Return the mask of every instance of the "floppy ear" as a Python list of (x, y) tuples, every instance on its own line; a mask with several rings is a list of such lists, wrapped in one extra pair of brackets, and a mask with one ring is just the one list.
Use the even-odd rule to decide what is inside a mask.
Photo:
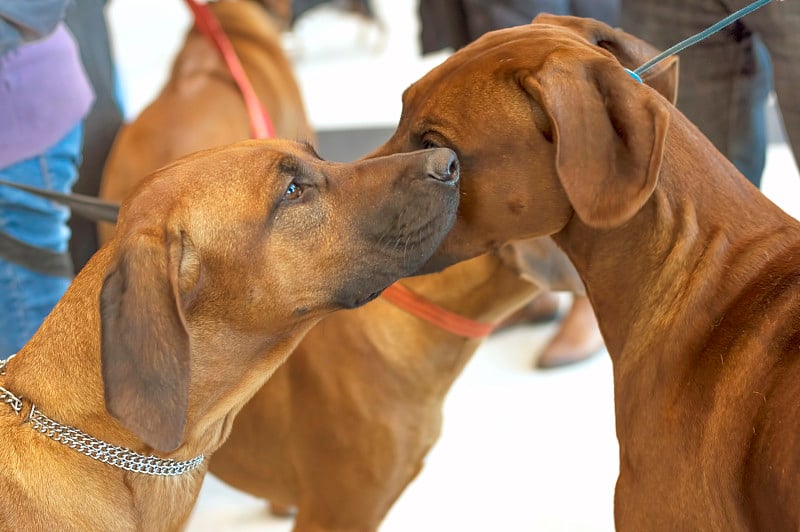
[(563, 188), (576, 213), (585, 224), (600, 228), (611, 228), (622, 224), (634, 216), (649, 198), (656, 185), (664, 147), (669, 115), (661, 100), (627, 74), (620, 66), (610, 59), (600, 58), (584, 61), (559, 57), (556, 52), (537, 72), (525, 74), (520, 81), (524, 89), (542, 108), (550, 120), (556, 151), (556, 170)]
[[(533, 20), (533, 24), (542, 24), (555, 25), (567, 28), (584, 38), (592, 44), (609, 51), (626, 69), (634, 70), (659, 54), (660, 50), (643, 40), (620, 29), (616, 29), (602, 22), (588, 18), (540, 14)], [(642, 78), (645, 83), (653, 88), (673, 104), (676, 102), (678, 89), (679, 61), (677, 56), (670, 56), (643, 74)]]
[(179, 233), (148, 232), (135, 234), (120, 241), (115, 264), (104, 280), (100, 296), (101, 326), (101, 360), (107, 411), (156, 450), (166, 452), (176, 449), (182, 443), (188, 405), (188, 392), (190, 373), (190, 339), (184, 318), (180, 274), (197, 270), (196, 254), (188, 241)]

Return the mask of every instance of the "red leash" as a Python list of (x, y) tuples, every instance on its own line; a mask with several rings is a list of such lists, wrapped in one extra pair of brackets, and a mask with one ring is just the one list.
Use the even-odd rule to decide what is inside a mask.
[(274, 128), (269, 116), (258, 98), (230, 41), (221, 26), (218, 20), (206, 3), (198, 4), (196, 0), (184, 0), (194, 15), (195, 25), (217, 47), (242, 94), (247, 108), (253, 137), (259, 139), (275, 137)]
[(496, 325), (476, 321), (459, 315), (446, 310), (413, 292), (399, 283), (395, 283), (383, 291), (382, 297), (388, 301), (414, 315), (450, 333), (467, 338), (485, 338), (492, 333)]

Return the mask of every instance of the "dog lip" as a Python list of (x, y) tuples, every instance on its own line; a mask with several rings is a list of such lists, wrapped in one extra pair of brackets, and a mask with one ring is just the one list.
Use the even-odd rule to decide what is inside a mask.
[(357, 297), (353, 299), (344, 301), (340, 301), (340, 306), (345, 309), (353, 309), (364, 305), (370, 302), (379, 297), (385, 288), (376, 291), (371, 293), (363, 297)]
[(452, 179), (447, 180), (443, 180), (435, 177), (431, 178), (435, 180), (440, 185), (453, 188), (459, 186), (460, 179), (457, 171), (455, 175)]
[(380, 296), (383, 290), (379, 290), (371, 293), (365, 298), (358, 303), (361, 305), (365, 304), (375, 299)]

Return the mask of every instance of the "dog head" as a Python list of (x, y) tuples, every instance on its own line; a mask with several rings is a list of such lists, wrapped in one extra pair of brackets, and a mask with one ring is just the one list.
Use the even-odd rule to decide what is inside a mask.
[[(622, 67), (636, 68), (656, 53), (653, 48), (632, 36), (595, 21), (570, 17), (539, 16), (532, 24), (488, 33), (457, 52), (405, 91), (401, 119), (392, 139), (367, 157), (437, 146), (452, 148), (458, 155), (462, 170), (462, 196), (456, 223), (435, 257), (423, 271), (433, 271), (501, 245), (510, 240), (558, 233), (575, 214), (586, 224), (609, 228), (628, 221), (648, 199), (656, 184), (668, 122), (667, 103), (656, 91), (635, 81)], [(674, 99), (676, 62), (658, 70), (648, 79)]]
[(254, 20), (258, 20), (260, 15), (266, 15), (273, 28), (279, 32), (288, 30), (292, 21), (292, 2), (288, 0), (253, 0), (246, 2), (239, 0), (218, 0), (209, 3), (210, 7), (222, 24), (227, 34), (240, 35), (246, 35)]
[(266, 10), (276, 21), (278, 26), (281, 30), (285, 30), (289, 28), (292, 20), (292, 2), (289, 0), (258, 0), (258, 2), (262, 4)]
[[(307, 146), (286, 141), (272, 140), (244, 142), (191, 155), (158, 171), (138, 187), (121, 208), (115, 236), (109, 244), (113, 257), (101, 290), (102, 368), (107, 410), (156, 450), (171, 451), (182, 442), (193, 368), (202, 363), (218, 379), (230, 365), (251, 367), (277, 348), (287, 354), (300, 335), (326, 313), (367, 303), (396, 279), (413, 273), (429, 258), (453, 223), (458, 199), (459, 165), (450, 149), (431, 149), (346, 164), (324, 162)], [(220, 381), (212, 393), (224, 394), (233, 383)], [(272, 360), (266, 368), (273, 370), (282, 360)]]

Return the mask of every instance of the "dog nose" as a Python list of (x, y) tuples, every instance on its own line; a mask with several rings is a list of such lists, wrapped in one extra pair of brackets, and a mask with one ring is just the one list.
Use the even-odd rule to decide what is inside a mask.
[(427, 162), (427, 176), (442, 182), (450, 184), (456, 184), (459, 180), (460, 176), (459, 165), (456, 155), (452, 150), (445, 148), (436, 148), (432, 150)]

